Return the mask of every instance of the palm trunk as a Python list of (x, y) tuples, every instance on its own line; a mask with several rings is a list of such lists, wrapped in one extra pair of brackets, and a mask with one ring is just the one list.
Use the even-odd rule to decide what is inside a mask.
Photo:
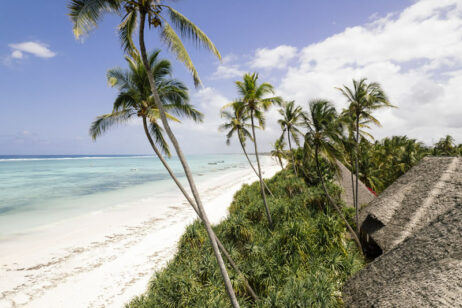
[(298, 176), (295, 164), (295, 160), (294, 153), (292, 151), (291, 142), (290, 138), (289, 129), (287, 129), (287, 133), (288, 139), (289, 149), (291, 153), (292, 158), (292, 162), (294, 170), (295, 175)]
[(356, 229), (358, 236), (360, 232), (359, 219), (359, 200), (358, 196), (359, 176), (359, 166), (358, 168), (359, 162), (358, 164), (359, 156), (359, 115), (357, 115), (356, 120), (356, 149), (355, 170), (356, 176), (355, 183), (356, 181), (355, 194), (355, 204), (356, 224)]
[(281, 157), (278, 157), (278, 160), (280, 164), (282, 170), (283, 169), (284, 169)]
[(198, 210), (206, 229), (215, 256), (224, 282), (226, 291), (233, 307), (240, 307), (236, 297), (225, 265), (219, 250), (215, 236), (210, 223), (204, 209), (190, 169), (188, 164), (176, 138), (173, 133), (168, 123), (163, 105), (158, 94), (154, 78), (148, 61), (144, 39), (144, 30), (146, 15), (146, 11), (141, 8), (140, 13), (139, 40), (141, 54), (143, 63), (146, 70), (155, 104), (159, 111), (159, 114), (164, 128), (173, 146), (182, 165), (196, 203)]
[[(202, 217), (199, 213), (197, 206), (186, 190), (181, 183), (177, 178), (160, 152), (156, 146), (150, 134), (147, 126), (147, 122), (145, 117), (143, 117), (143, 125), (145, 133), (150, 144), (155, 153), (171, 177), (177, 186), (183, 194), (196, 213), (202, 221)], [(218, 246), (222, 253), (223, 253), (233, 269), (244, 279), (244, 284), (246, 289), (254, 300), (258, 300), (258, 297), (250, 285), (244, 274), (240, 270), (235, 263), (226, 249), (218, 238), (215, 233), (215, 238), (217, 242)]]
[(319, 165), (318, 150), (318, 146), (315, 146), (315, 153), (316, 167), (318, 175), (318, 177), (320, 177), (323, 188), (324, 191), (328, 199), (331, 204), (335, 209), (342, 219), (346, 225), (348, 229), (352, 235), (356, 243), (361, 254), (364, 255), (361, 243), (357, 235), (346, 219), (341, 210), (329, 194), (323, 178), (322, 175)]
[[(352, 191), (353, 206), (355, 206), (356, 199), (355, 198), (355, 189), (354, 178), (353, 174), (354, 172), (352, 167), (350, 172), (351, 179)], [(353, 154), (354, 153), (350, 152), (350, 162), (351, 166), (353, 166)]]
[[(246, 157), (251, 167), (257, 176), (258, 178), (259, 176), (259, 175), (248, 156), (247, 151), (246, 153), (245, 147), (240, 137), (238, 137), (239, 139), (240, 144)], [(266, 190), (270, 193), (272, 197), (274, 197), (273, 193), (271, 191), (267, 186), (265, 182), (263, 182)], [(238, 132), (239, 134), (239, 131)]]
[(263, 181), (261, 173), (261, 169), (258, 152), (257, 145), (254, 122), (253, 114), (253, 110), (251, 110), (251, 122), (252, 130), (254, 145), (255, 152), (257, 163), (258, 169), (258, 173), (260, 184), (261, 193), (263, 201), (265, 208), (266, 214), (270, 228), (272, 228), (272, 220), (270, 211), (267, 204), (265, 190), (263, 185)]

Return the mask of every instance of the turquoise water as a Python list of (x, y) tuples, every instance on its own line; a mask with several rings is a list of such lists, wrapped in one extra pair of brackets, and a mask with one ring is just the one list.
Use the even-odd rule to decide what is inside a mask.
[[(152, 156), (21, 156), (0, 156), (0, 238), (11, 234), (15, 234), (60, 220), (127, 202), (168, 192), (179, 193), (158, 159)], [(197, 182), (233, 169), (246, 168), (247, 164), (244, 155), (232, 154), (230, 155), (203, 155), (189, 156), (188, 161)], [(176, 174), (185, 181), (180, 163), (175, 157), (168, 162)]]

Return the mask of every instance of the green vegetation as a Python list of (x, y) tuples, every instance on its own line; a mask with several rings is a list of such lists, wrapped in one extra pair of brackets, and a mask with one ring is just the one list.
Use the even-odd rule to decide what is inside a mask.
[[(381, 141), (371, 142), (365, 139), (361, 139), (359, 150), (359, 179), (379, 194), (381, 192), (391, 184), (400, 176), (404, 174), (425, 156), (453, 156), (462, 155), (462, 144), (456, 145), (453, 138), (449, 135), (439, 140), (434, 146), (428, 147), (415, 139), (411, 139), (406, 136), (396, 136), (384, 138)], [(345, 156), (347, 165), (351, 164), (347, 156)]]
[[(157, 59), (159, 51), (148, 55), (145, 43), (145, 28), (158, 30), (163, 43), (191, 73), (196, 86), (202, 83), (181, 38), (188, 38), (220, 59), (220, 53), (208, 37), (192, 22), (162, 0), (69, 0), (69, 14), (73, 23), (74, 35), (78, 38), (94, 29), (105, 14), (114, 14), (121, 18), (117, 30), (130, 70), (113, 69), (108, 72), (108, 82), (119, 90), (119, 95), (113, 104), (113, 111), (97, 118), (90, 128), (90, 134), (95, 139), (112, 126), (123, 123), (133, 117), (141, 117), (146, 136), (152, 148), (199, 218), (187, 231), (180, 242), (179, 253), (166, 269), (156, 275), (147, 294), (132, 301), (129, 307), (174, 307), (195, 306), (206, 307), (243, 306), (278, 307), (311, 306), (329, 307), (341, 305), (340, 290), (343, 281), (362, 266), (361, 245), (358, 239), (358, 178), (377, 191), (381, 191), (426, 155), (462, 155), (462, 145), (456, 146), (451, 136), (444, 138), (430, 149), (415, 140), (404, 137), (387, 138), (380, 142), (371, 143), (372, 136), (364, 130), (372, 124), (381, 125), (372, 113), (377, 109), (392, 106), (379, 83), (353, 80), (353, 88), (344, 87), (339, 89), (346, 98), (348, 105), (339, 115), (330, 102), (322, 99), (310, 103), (308, 114), (293, 102), (283, 104), (283, 98), (274, 95), (274, 87), (266, 82), (258, 83), (258, 73), (244, 74), (243, 80), (235, 82), (240, 97), (223, 108), (232, 107), (232, 112), (223, 111), (222, 115), (227, 121), (220, 130), (227, 130), (227, 144), (236, 133), (244, 153), (260, 182), (244, 187), (235, 197), (229, 218), (212, 230), (190, 169), (177, 139), (170, 126), (170, 121), (178, 121), (177, 116), (202, 121), (202, 114), (189, 104), (188, 90), (183, 83), (170, 77), (170, 63)], [(265, 128), (265, 112), (274, 104), (281, 106), (279, 123), (282, 133), (270, 155), (277, 158), (283, 170), (268, 182), (263, 181), (255, 130)], [(337, 160), (342, 162), (356, 174), (356, 185), (352, 184), (355, 213), (345, 210), (339, 197), (340, 189), (331, 183), (337, 168)], [(180, 161), (189, 186), (187, 190), (174, 174), (164, 156), (170, 156), (169, 145), (173, 147)], [(247, 139), (253, 143), (257, 164), (255, 169), (245, 149)], [(346, 227), (356, 242), (346, 239)], [(289, 151), (284, 150), (284, 138), (287, 134)], [(228, 273), (223, 257), (233, 271)], [(282, 158), (289, 162), (284, 170)], [(295, 141), (296, 148), (292, 148), (291, 139)], [(303, 135), (303, 146), (298, 142)]]
[[(289, 148), (289, 150), (292, 154), (292, 148), (291, 139), (293, 139), (296, 145), (300, 146), (299, 137), (302, 133), (298, 128), (303, 125), (303, 109), (299, 106), (295, 106), (295, 101), (291, 101), (284, 104), (283, 108), (279, 109), (279, 113), (283, 118), (278, 120), (278, 123), (281, 127), (282, 132), (280, 140), (284, 140), (285, 133), (287, 133), (287, 137)], [(295, 164), (293, 164), (295, 174), (297, 175), (297, 169)], [(293, 163), (294, 160), (293, 153), (291, 158)]]
[[(255, 130), (256, 127), (255, 120), (258, 120), (259, 128), (264, 129), (265, 125), (265, 112), (272, 106), (276, 104), (279, 105), (282, 103), (282, 98), (277, 96), (271, 97), (274, 93), (274, 89), (272, 85), (265, 82), (258, 84), (259, 75), (256, 73), (251, 74), (244, 74), (242, 81), (236, 81), (235, 83), (240, 97), (233, 102), (223, 107), (224, 108), (232, 107), (236, 115), (240, 116), (243, 123), (246, 118), (250, 118), (252, 133), (252, 137), (257, 163), (261, 194), (269, 226), (272, 227), (273, 224), (270, 210), (266, 198), (266, 190), (262, 175), (261, 167)], [(239, 137), (240, 141), (245, 135), (240, 133)]]
[[(363, 266), (363, 261), (353, 241), (349, 240), (344, 222), (329, 206), (322, 187), (316, 177), (311, 178), (319, 185), (308, 186), (305, 181), (288, 170), (283, 170), (266, 182), (275, 196), (268, 199), (274, 222), (273, 230), (268, 228), (260, 194), (259, 184), (246, 185), (235, 195), (228, 218), (214, 228), (217, 235), (228, 249), (239, 266), (248, 276), (249, 281), (260, 298), (255, 303), (246, 291), (241, 280), (236, 276), (231, 276), (232, 284), (242, 307), (332, 307), (341, 306), (341, 296), (340, 289), (344, 281)], [(175, 257), (164, 270), (158, 272), (151, 282), (147, 293), (132, 300), (126, 307), (230, 307), (225, 291), (220, 281), (221, 277), (210, 247), (205, 230), (198, 221), (188, 227), (179, 244), (179, 250)], [(334, 201), (340, 204), (340, 188), (328, 182), (327, 188)], [(353, 210), (344, 209), (352, 224)], [(332, 173), (325, 175), (331, 177)]]

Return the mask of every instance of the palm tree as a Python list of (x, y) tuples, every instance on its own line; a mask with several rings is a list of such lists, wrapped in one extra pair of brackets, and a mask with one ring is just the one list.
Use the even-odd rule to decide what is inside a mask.
[[(353, 205), (356, 206), (356, 198), (355, 183), (353, 174), (354, 158), (354, 153), (356, 145), (355, 138), (355, 131), (356, 125), (355, 114), (351, 114), (348, 109), (344, 109), (340, 115), (339, 120), (342, 124), (344, 128), (342, 138), (342, 146), (348, 156), (349, 160), (344, 157), (344, 163), (345, 161), (352, 171), (350, 174), (352, 186), (352, 191)], [(363, 130), (365, 128), (370, 128), (368, 124), (371, 122), (367, 119), (361, 119), (359, 124), (360, 130), (360, 136), (364, 139), (368, 138), (373, 139), (372, 135)], [(359, 212), (355, 206), (355, 221), (358, 226), (359, 223)]]
[(264, 182), (262, 176), (261, 168), (255, 131), (255, 118), (259, 123), (259, 125), (263, 130), (265, 122), (264, 112), (268, 110), (273, 104), (279, 104), (282, 102), (282, 98), (276, 96), (272, 97), (267, 96), (274, 94), (273, 86), (268, 83), (257, 84), (258, 76), (257, 72), (252, 74), (244, 74), (243, 81), (236, 81), (235, 83), (241, 97), (229, 105), (233, 106), (242, 106), (243, 111), (242, 112), (250, 115), (251, 126), (252, 130), (252, 136), (257, 163), (260, 186), (261, 193), (268, 221), (270, 227), (272, 227), (272, 220), (270, 211), (267, 204), (266, 195), (264, 187)]
[(142, 61), (148, 73), (148, 78), (154, 103), (158, 110), (163, 127), (171, 142), (182, 165), (201, 217), (204, 224), (222, 275), (227, 293), (230, 298), (233, 307), (239, 307), (231, 282), (221, 255), (210, 223), (206, 214), (189, 166), (178, 142), (170, 127), (165, 110), (156, 87), (154, 77), (151, 73), (144, 37), (146, 22), (149, 26), (159, 30), (161, 39), (175, 55), (192, 73), (195, 85), (200, 85), (200, 79), (193, 63), (181, 39), (172, 27), (170, 23), (178, 29), (181, 36), (188, 38), (209, 50), (221, 60), (220, 54), (210, 39), (191, 21), (170, 6), (163, 4), (163, 0), (70, 0), (69, 10), (71, 19), (74, 25), (73, 29), (74, 35), (78, 38), (95, 28), (104, 14), (115, 14), (123, 18), (118, 27), (118, 31), (122, 44), (123, 49), (130, 54), (138, 53), (133, 36), (138, 25), (138, 39)]
[[(170, 157), (171, 155), (169, 147), (163, 135), (163, 130), (158, 122), (160, 113), (153, 102), (146, 70), (138, 54), (131, 57), (127, 56), (125, 58), (129, 68), (125, 70), (118, 67), (108, 70), (107, 75), (108, 83), (119, 90), (119, 93), (113, 104), (113, 112), (99, 116), (92, 124), (90, 128), (90, 135), (94, 140), (113, 126), (126, 123), (134, 117), (139, 117), (146, 125), (146, 135), (155, 138), (155, 143), (156, 149), (160, 148), (159, 153), (163, 153)], [(169, 77), (171, 74), (171, 63), (167, 60), (158, 60), (160, 50), (156, 50), (149, 55), (149, 60), (151, 71), (154, 76), (159, 96), (165, 108), (168, 112), (166, 114), (169, 119), (176, 122), (181, 122), (175, 116), (180, 116), (191, 119), (197, 122), (203, 122), (203, 114), (194, 108), (189, 102), (189, 96), (187, 87), (181, 82), (175, 79)]]
[(329, 201), (343, 220), (355, 240), (359, 250), (362, 252), (362, 247), (357, 235), (346, 219), (339, 207), (329, 194), (325, 182), (324, 177), (321, 171), (319, 157), (321, 155), (333, 165), (331, 166), (338, 166), (336, 161), (340, 154), (337, 147), (341, 140), (342, 127), (336, 111), (334, 107), (329, 101), (323, 100), (312, 100), (309, 105), (309, 114), (305, 116), (305, 120), (308, 131), (305, 135), (305, 149), (312, 151), (314, 148), (314, 154), (318, 176), (320, 179), (325, 193)]
[[(113, 126), (128, 122), (132, 117), (137, 116), (142, 118), (145, 133), (152, 148), (176, 184), (200, 218), (199, 212), (195, 202), (173, 172), (161, 153), (171, 156), (161, 128), (158, 123), (158, 111), (153, 103), (145, 68), (138, 56), (134, 59), (125, 57), (129, 65), (129, 71), (116, 68), (109, 70), (107, 75), (109, 84), (118, 88), (120, 92), (114, 103), (113, 112), (98, 117), (91, 125), (90, 134), (94, 140)], [(188, 103), (189, 98), (186, 86), (174, 79), (168, 78), (171, 73), (171, 63), (166, 60), (156, 60), (160, 51), (157, 50), (150, 55), (151, 70), (155, 76), (159, 94), (165, 108), (173, 114), (189, 118), (197, 122), (202, 122), (203, 115)], [(254, 300), (259, 299), (243, 274), (239, 269), (226, 249), (215, 235), (219, 248), (233, 268), (244, 280), (245, 287)], [(173, 121), (179, 122), (179, 120), (169, 113), (166, 115)], [(149, 129), (147, 123), (149, 119)]]
[(277, 159), (282, 169), (284, 168), (282, 161), (283, 158), (285, 158), (285, 151), (284, 153), (285, 144), (284, 140), (282, 138), (278, 138), (275, 142), (273, 146), (274, 148), (271, 152), (271, 156), (272, 156)]
[[(258, 177), (259, 175), (253, 164), (248, 156), (245, 146), (246, 137), (252, 140), (251, 134), (248, 129), (251, 128), (251, 125), (247, 123), (251, 116), (245, 114), (242, 104), (238, 104), (236, 103), (231, 106), (233, 110), (232, 111), (224, 110), (221, 111), (221, 117), (226, 119), (227, 122), (219, 126), (219, 131), (229, 130), (226, 135), (226, 144), (230, 146), (231, 139), (235, 132), (240, 143), (242, 149), (249, 164), (254, 172)], [(272, 192), (269, 189), (265, 182), (264, 184), (266, 190), (273, 196)]]
[[(359, 153), (360, 131), (360, 123), (362, 120), (370, 122), (380, 126), (380, 122), (372, 115), (372, 111), (385, 107), (394, 107), (390, 103), (385, 93), (379, 84), (374, 82), (367, 84), (365, 77), (359, 81), (353, 79), (353, 90), (344, 85), (343, 88), (338, 88), (347, 99), (349, 105), (347, 109), (355, 121), (355, 134), (356, 132), (355, 141), (356, 145), (355, 166), (356, 183), (355, 200), (354, 204), (357, 218), (359, 215), (358, 193), (359, 175), (359, 169), (358, 165)], [(360, 227), (358, 217), (356, 223), (357, 233), (359, 234)]]
[(449, 135), (447, 135), (443, 138), (442, 138), (435, 144), (434, 149), (434, 155), (447, 156), (457, 155), (457, 148), (455, 144), (455, 141), (453, 137)]
[(292, 151), (291, 136), (298, 147), (299, 145), (299, 135), (303, 135), (297, 127), (302, 125), (303, 112), (301, 106), (295, 106), (295, 102), (293, 101), (284, 104), (283, 108), (279, 110), (280, 115), (284, 118), (278, 120), (282, 130), (281, 138), (284, 138), (284, 134), (287, 133), (287, 138), (289, 146), (289, 150), (291, 154), (292, 158), (292, 162), (295, 174), (297, 175), (297, 168), (296, 170), (294, 155)]

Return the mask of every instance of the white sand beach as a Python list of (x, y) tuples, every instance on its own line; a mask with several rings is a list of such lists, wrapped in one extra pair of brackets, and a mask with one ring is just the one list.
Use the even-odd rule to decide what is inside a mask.
[[(121, 307), (133, 297), (144, 292), (153, 273), (162, 268), (175, 254), (177, 243), (184, 230), (197, 216), (178, 191), (157, 195), (137, 201), (84, 215), (49, 225), (35, 232), (6, 240), (0, 241), (0, 307)], [(225, 217), (234, 194), (245, 183), (252, 183), (258, 179), (250, 168), (233, 170), (228, 173), (204, 180), (198, 180), (198, 186), (210, 221), (215, 224)], [(264, 178), (272, 177), (280, 168), (270, 157), (263, 157)]]

